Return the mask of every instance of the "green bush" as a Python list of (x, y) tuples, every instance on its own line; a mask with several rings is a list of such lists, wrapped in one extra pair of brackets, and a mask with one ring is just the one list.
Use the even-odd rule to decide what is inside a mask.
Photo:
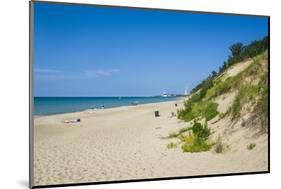
[(208, 125), (203, 126), (201, 123), (197, 122), (195, 122), (191, 129), (193, 133), (193, 134), (197, 136), (197, 138), (203, 138), (201, 139), (205, 140), (209, 137), (210, 133), (210, 129), (206, 126)]
[(220, 113), (217, 110), (218, 104), (213, 102), (208, 102), (206, 105), (206, 106), (203, 112), (203, 117), (205, 117), (207, 121), (211, 120), (213, 118), (218, 114)]
[[(207, 121), (206, 124), (204, 126), (200, 123), (199, 122), (195, 122), (192, 127), (188, 128), (183, 128), (178, 131), (179, 132), (174, 132), (169, 135), (168, 138), (176, 138), (180, 139), (181, 143), (183, 143), (182, 148), (183, 151), (186, 152), (196, 152), (207, 151), (213, 146), (206, 142), (210, 134), (210, 130), (207, 126)], [(169, 149), (177, 147), (177, 144), (176, 144), (172, 142), (168, 144), (167, 145), (168, 150)], [(190, 130), (192, 131), (192, 135), (191, 133), (188, 135), (182, 134)]]
[(208, 151), (213, 146), (209, 144), (206, 141), (208, 138), (210, 134), (210, 130), (207, 126), (207, 123), (204, 127), (201, 123), (197, 122), (195, 122), (193, 126), (191, 128), (193, 135), (186, 137), (182, 137), (181, 141), (185, 142), (184, 143), (182, 146), (182, 150), (185, 152), (197, 152)]
[(204, 140), (205, 139), (199, 137), (195, 137), (194, 142), (190, 144), (191, 143), (184, 143), (182, 146), (182, 150), (185, 152), (190, 152), (192, 153), (197, 152), (201, 152), (211, 150), (209, 149), (213, 146), (209, 144)]
[(190, 103), (186, 103), (185, 109), (181, 110), (178, 111), (178, 118), (186, 121), (190, 121), (195, 118), (199, 117), (206, 118), (207, 121), (212, 119), (213, 118), (219, 113), (217, 110), (218, 104), (215, 103), (211, 101), (204, 101), (202, 102), (198, 102), (194, 103), (188, 102)]

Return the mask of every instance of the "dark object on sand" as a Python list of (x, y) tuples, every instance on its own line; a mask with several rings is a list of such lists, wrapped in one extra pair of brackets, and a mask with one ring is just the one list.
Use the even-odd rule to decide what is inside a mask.
[(160, 117), (159, 111), (157, 109), (154, 113), (155, 117)]
[(76, 123), (81, 122), (81, 119), (79, 118), (72, 120), (65, 120), (64, 123)]
[(175, 103), (175, 107), (177, 107), (177, 103)]

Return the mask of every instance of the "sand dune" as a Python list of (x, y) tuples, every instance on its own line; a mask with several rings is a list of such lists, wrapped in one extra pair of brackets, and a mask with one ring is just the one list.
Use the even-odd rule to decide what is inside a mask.
[[(35, 158), (34, 165), (35, 185), (61, 184), (136, 179), (201, 175), (210, 174), (262, 171), (267, 171), (267, 135), (265, 134), (258, 137), (250, 135), (249, 127), (237, 130), (234, 125), (232, 130), (226, 129), (229, 124), (226, 118), (213, 124), (209, 124), (211, 129), (216, 133), (210, 138), (215, 140), (218, 132), (227, 136), (223, 139), (230, 145), (230, 151), (222, 154), (216, 154), (212, 150), (208, 152), (196, 153), (183, 153), (180, 147), (173, 149), (167, 149), (166, 145), (175, 139), (164, 139), (168, 134), (181, 128), (188, 124), (179, 120), (175, 117), (170, 117), (172, 111), (176, 112), (175, 102), (163, 102), (134, 106), (121, 107), (102, 110), (81, 112), (47, 116), (37, 117), (34, 119), (35, 123), (34, 130), (34, 140)], [(245, 146), (253, 140), (258, 146), (249, 152)], [(80, 123), (64, 123), (65, 120), (78, 118), (82, 118)], [(153, 112), (157, 108), (160, 112), (160, 117), (155, 118)], [(182, 99), (179, 103), (178, 109), (182, 106)]]

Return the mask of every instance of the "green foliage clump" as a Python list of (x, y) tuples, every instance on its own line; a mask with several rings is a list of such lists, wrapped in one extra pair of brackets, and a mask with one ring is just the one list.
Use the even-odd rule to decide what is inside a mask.
[(252, 143), (248, 145), (247, 148), (249, 150), (251, 150), (256, 147), (256, 144), (254, 143)]
[(206, 98), (209, 99), (213, 97), (215, 97), (219, 96), (224, 93), (228, 92), (232, 87), (233, 79), (232, 77), (228, 77), (225, 81), (218, 81), (214, 87), (210, 89), (207, 93)]
[(186, 109), (180, 110), (178, 112), (178, 118), (186, 121), (190, 121), (195, 118), (199, 117), (206, 118), (207, 121), (212, 119), (213, 118), (219, 113), (217, 110), (218, 104), (211, 101), (204, 102), (206, 101), (198, 102), (192, 102), (192, 99), (190, 99), (184, 104), (185, 108)]
[(197, 137), (195, 137), (195, 138), (191, 144), (189, 143), (184, 143), (182, 146), (182, 150), (185, 152), (192, 152), (190, 153), (198, 152), (209, 151), (211, 149), (212, 145), (208, 144), (206, 141), (201, 138)]
[(182, 110), (178, 110), (177, 115), (178, 118), (184, 120), (188, 121), (194, 119), (194, 115), (191, 113), (193, 104), (194, 104), (199, 101), (201, 100), (200, 95), (201, 94), (197, 93), (193, 95), (192, 95), (190, 99), (186, 100), (184, 103), (184, 109)]
[(210, 134), (210, 130), (207, 126), (207, 124), (206, 123), (204, 127), (201, 123), (195, 122), (193, 126), (191, 128), (193, 134), (189, 136), (185, 137), (182, 137), (181, 139), (184, 143), (182, 146), (182, 150), (185, 152), (198, 152), (207, 151), (211, 149), (212, 145), (207, 143), (207, 140)]
[[(199, 122), (195, 122), (192, 127), (188, 128), (182, 128), (179, 132), (175, 132), (169, 135), (170, 138), (174, 138), (176, 137), (181, 140), (182, 145), (181, 147), (184, 152), (198, 152), (207, 151), (211, 149), (212, 145), (207, 143), (207, 140), (210, 134), (210, 130), (207, 126), (207, 121), (204, 126), (200, 123)], [(175, 148), (179, 145), (177, 144), (172, 142), (166, 145), (168, 149)], [(191, 130), (188, 135), (184, 134), (186, 132)]]
[(202, 84), (199, 94), (200, 99), (204, 98), (208, 90), (212, 87), (213, 87), (213, 80), (212, 76), (208, 76), (210, 77), (206, 79)]
[(191, 128), (192, 131), (194, 135), (195, 135), (199, 138), (203, 138), (201, 139), (205, 140), (209, 137), (210, 133), (210, 129), (206, 126), (208, 125), (206, 123), (204, 126), (200, 123), (199, 122), (195, 122), (193, 126)]
[(205, 106), (205, 107), (203, 111), (202, 116), (206, 118), (207, 121), (211, 120), (213, 118), (218, 114), (220, 113), (217, 110), (218, 104), (213, 102), (208, 102)]

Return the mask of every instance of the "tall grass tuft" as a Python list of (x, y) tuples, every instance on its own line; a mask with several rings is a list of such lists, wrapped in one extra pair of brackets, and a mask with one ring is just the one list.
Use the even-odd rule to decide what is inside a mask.
[(168, 144), (167, 143), (167, 148), (170, 149), (177, 148), (177, 144), (172, 142)]
[(240, 87), (237, 95), (234, 100), (231, 111), (232, 119), (235, 119), (240, 117), (240, 112), (244, 104), (249, 103), (247, 102), (255, 101), (257, 97), (259, 94), (259, 90), (258, 86), (247, 84), (245, 84)]
[(223, 151), (223, 147), (222, 140), (221, 136), (218, 136), (215, 146), (215, 152), (218, 153), (222, 153)]

